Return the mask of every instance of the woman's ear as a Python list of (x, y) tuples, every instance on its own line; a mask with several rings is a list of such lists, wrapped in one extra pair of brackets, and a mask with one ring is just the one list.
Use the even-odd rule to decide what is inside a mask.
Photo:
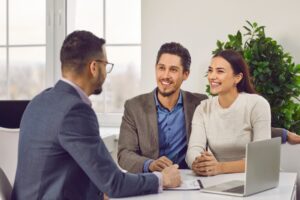
[(238, 73), (240, 74), (235, 75), (235, 84), (237, 85), (243, 78), (243, 73)]

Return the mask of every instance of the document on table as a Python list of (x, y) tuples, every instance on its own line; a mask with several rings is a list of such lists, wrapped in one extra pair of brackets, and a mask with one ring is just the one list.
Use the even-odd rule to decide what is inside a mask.
[(201, 183), (200, 179), (196, 180), (183, 180), (180, 186), (175, 188), (168, 188), (168, 190), (199, 190), (203, 188), (202, 181)]

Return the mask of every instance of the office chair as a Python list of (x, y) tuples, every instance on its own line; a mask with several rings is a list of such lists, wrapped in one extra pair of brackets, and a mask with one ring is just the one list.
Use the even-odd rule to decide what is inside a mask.
[(5, 174), (3, 170), (0, 167), (0, 200), (10, 200), (11, 196), (12, 188), (11, 184), (10, 184), (8, 179)]

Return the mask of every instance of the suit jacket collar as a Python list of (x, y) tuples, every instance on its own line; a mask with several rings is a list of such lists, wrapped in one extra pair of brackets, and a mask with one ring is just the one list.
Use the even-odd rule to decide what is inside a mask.
[(149, 133), (154, 140), (154, 149), (158, 150), (154, 152), (156, 152), (155, 158), (156, 156), (158, 159), (159, 153), (159, 148), (158, 125), (157, 110), (155, 102), (155, 99), (154, 94), (155, 96), (156, 89), (154, 89), (154, 90), (146, 95), (146, 99), (145, 112), (148, 117), (149, 121), (148, 122), (150, 126), (149, 126), (150, 128)]
[(78, 93), (75, 88), (74, 88), (70, 85), (63, 81), (59, 80), (55, 85), (54, 88), (55, 90), (68, 93), (77, 97), (81, 99), (79, 94)]

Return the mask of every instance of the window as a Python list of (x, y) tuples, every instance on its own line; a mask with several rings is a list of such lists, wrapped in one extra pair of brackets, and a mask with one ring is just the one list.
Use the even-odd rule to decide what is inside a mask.
[(95, 111), (99, 114), (101, 125), (115, 126), (119, 126), (123, 110), (125, 100), (138, 94), (141, 75), (141, 0), (28, 0), (24, 1), (20, 0), (0, 0), (0, 90), (0, 99), (19, 100), (30, 100), (36, 95), (48, 86), (53, 86), (61, 76), (59, 56), (59, 52), (63, 41), (66, 35), (75, 30), (87, 30), (92, 32), (98, 36), (106, 39), (106, 45), (108, 57), (108, 61), (115, 64), (113, 71), (108, 75), (103, 87), (103, 91), (101, 95), (91, 97)]
[[(108, 58), (108, 61), (115, 64), (113, 71), (108, 75), (103, 87), (103, 91), (101, 95), (91, 97), (93, 104), (93, 108), (99, 113), (107, 114), (122, 113), (125, 100), (138, 94), (141, 75), (141, 4), (140, 0), (78, 0), (74, 1), (68, 1), (67, 6), (67, 34), (75, 30), (87, 30), (92, 32), (98, 36), (106, 39), (106, 46)], [(99, 121), (105, 120), (104, 118)]]
[(29, 0), (25, 1), (19, 0), (0, 0), (0, 71), (1, 74), (0, 79), (0, 99), (10, 99), (15, 100), (26, 99), (30, 99), (41, 91), (45, 86), (46, 62), (46, 26), (45, 22), (46, 4), (46, 0)]

